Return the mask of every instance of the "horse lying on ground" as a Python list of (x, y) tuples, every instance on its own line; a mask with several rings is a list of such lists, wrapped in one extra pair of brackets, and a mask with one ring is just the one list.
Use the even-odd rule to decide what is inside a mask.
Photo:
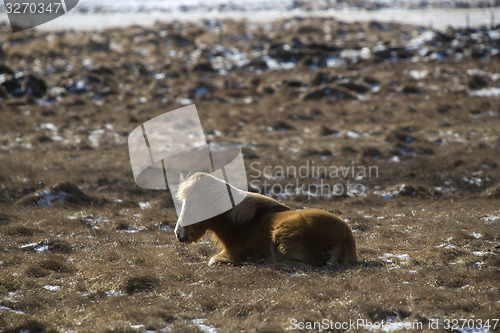
[[(209, 264), (222, 263), (230, 263), (235, 264), (264, 262), (279, 263), (294, 266), (299, 266), (304, 264), (316, 266), (335, 265), (349, 265), (357, 263), (356, 246), (351, 229), (341, 218), (328, 212), (316, 209), (308, 209), (295, 211), (275, 200), (260, 194), (242, 191), (220, 179), (206, 173), (199, 172), (193, 175), (186, 180), (182, 180), (178, 190), (177, 196), (183, 207), (175, 228), (175, 232), (179, 241), (186, 243), (196, 242), (208, 231), (212, 231), (213, 239), (220, 249), (220, 253), (212, 257)], [(210, 186), (218, 187), (223, 191), (227, 191), (228, 186), (234, 191), (239, 191), (247, 196), (242, 202), (226, 212), (200, 222), (184, 226), (182, 222), (183, 216), (182, 212), (189, 201), (191, 194), (197, 191), (197, 185), (202, 177), (206, 177), (203, 182), (209, 181)]]

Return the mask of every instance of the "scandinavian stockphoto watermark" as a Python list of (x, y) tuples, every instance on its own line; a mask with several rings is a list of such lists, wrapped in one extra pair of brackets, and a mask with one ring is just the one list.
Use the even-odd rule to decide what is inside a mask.
[[(309, 198), (315, 197), (362, 196), (367, 192), (363, 181), (369, 178), (378, 177), (378, 168), (374, 166), (358, 166), (353, 164), (345, 166), (324, 166), (308, 160), (297, 166), (276, 166), (264, 165), (259, 162), (251, 162), (247, 182), (247, 175), (240, 146), (233, 143), (221, 142), (208, 143), (196, 108), (194, 104), (162, 114), (141, 124), (131, 132), (128, 138), (128, 144), (131, 164), (136, 184), (142, 188), (170, 190), (176, 211), (182, 226), (200, 222), (223, 213), (235, 207), (245, 199), (249, 186), (267, 195), (276, 196), (305, 195)], [(215, 187), (208, 176), (199, 181), (194, 194), (190, 192), (191, 200), (184, 200), (178, 195), (181, 182), (197, 172), (203, 172), (224, 181), (227, 187)]]
[(379, 171), (377, 166), (368, 166), (351, 164), (349, 165), (317, 165), (315, 161), (307, 160), (299, 165), (289, 165), (285, 166), (277, 165), (265, 165), (258, 161), (251, 162), (249, 176), (250, 180), (249, 184), (250, 188), (265, 194), (279, 197), (298, 196), (306, 196), (310, 199), (316, 197), (328, 198), (337, 197), (344, 197), (365, 196), (367, 188), (363, 182), (369, 178), (379, 178)]
[(4, 0), (5, 10), (8, 16), (11, 28), (14, 33), (32, 28), (53, 20), (65, 14), (72, 9), (78, 4), (79, 0)]
[(479, 319), (448, 319), (432, 318), (426, 321), (397, 321), (397, 317), (379, 321), (372, 321), (360, 318), (354, 320), (350, 319), (347, 321), (336, 321), (328, 319), (323, 319), (319, 321), (300, 321), (294, 318), (289, 319), (289, 326), (286, 330), (292, 330), (325, 331), (330, 330), (355, 331), (363, 329), (368, 331), (385, 332), (389, 332), (405, 330), (417, 331), (428, 330), (442, 330), (451, 331), (474, 332), (488, 332), (492, 329), (495, 330), (499, 324), (499, 318), (485, 320)]
[[(363, 329), (371, 331), (380, 331), (389, 332), (395, 330), (400, 330), (404, 329), (411, 330), (422, 330), (424, 327), (423, 323), (418, 321), (409, 322), (379, 321), (374, 322), (364, 319), (360, 319), (344, 321), (336, 321), (328, 319), (323, 319), (320, 321), (300, 321), (296, 319), (290, 319), (288, 330), (312, 330), (316, 331), (337, 330), (359, 330)], [(433, 329), (433, 326), (429, 325), (428, 329)]]

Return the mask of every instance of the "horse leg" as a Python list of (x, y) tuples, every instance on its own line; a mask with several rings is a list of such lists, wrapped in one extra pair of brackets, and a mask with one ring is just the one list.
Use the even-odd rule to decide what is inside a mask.
[(227, 264), (232, 263), (234, 262), (227, 252), (223, 251), (219, 253), (211, 258), (209, 262), (209, 265), (212, 266), (216, 264)]
[(344, 266), (342, 265), (344, 264), (339, 263), (339, 259), (340, 257), (338, 249), (334, 249), (329, 252), (325, 267), (333, 270), (337, 270)]

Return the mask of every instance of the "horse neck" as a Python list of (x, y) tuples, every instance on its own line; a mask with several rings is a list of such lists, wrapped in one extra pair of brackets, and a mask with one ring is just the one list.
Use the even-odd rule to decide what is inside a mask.
[(234, 228), (234, 223), (228, 218), (226, 213), (224, 213), (217, 216), (211, 218), (207, 221), (206, 226), (207, 230), (210, 230), (220, 238), (228, 231)]

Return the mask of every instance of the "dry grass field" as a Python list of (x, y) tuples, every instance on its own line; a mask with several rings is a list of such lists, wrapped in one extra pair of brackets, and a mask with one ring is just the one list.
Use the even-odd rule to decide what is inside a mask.
[[(153, 28), (134, 27), (96, 32), (25, 32), (11, 35), (7, 26), (0, 27), (0, 234), (0, 332), (175, 332), (392, 331), (473, 332), (499, 331), (500, 205), (500, 115), (498, 91), (500, 83), (500, 28), (437, 32), (415, 27), (376, 23), (348, 24), (332, 20), (299, 18), (262, 25), (227, 21), (221, 34), (211, 22), (158, 24)], [(339, 214), (352, 227), (358, 248), (359, 265), (342, 270), (285, 268), (257, 265), (235, 266), (207, 266), (215, 250), (206, 236), (198, 245), (179, 244), (172, 232), (177, 218), (169, 192), (144, 190), (135, 185), (128, 156), (127, 135), (140, 123), (188, 103), (196, 103), (208, 140), (241, 144), (251, 189), (271, 196), (296, 209), (319, 208)], [(335, 194), (317, 189), (347, 188), (348, 182), (360, 191)], [(360, 320), (366, 325), (344, 326), (345, 322)]]

